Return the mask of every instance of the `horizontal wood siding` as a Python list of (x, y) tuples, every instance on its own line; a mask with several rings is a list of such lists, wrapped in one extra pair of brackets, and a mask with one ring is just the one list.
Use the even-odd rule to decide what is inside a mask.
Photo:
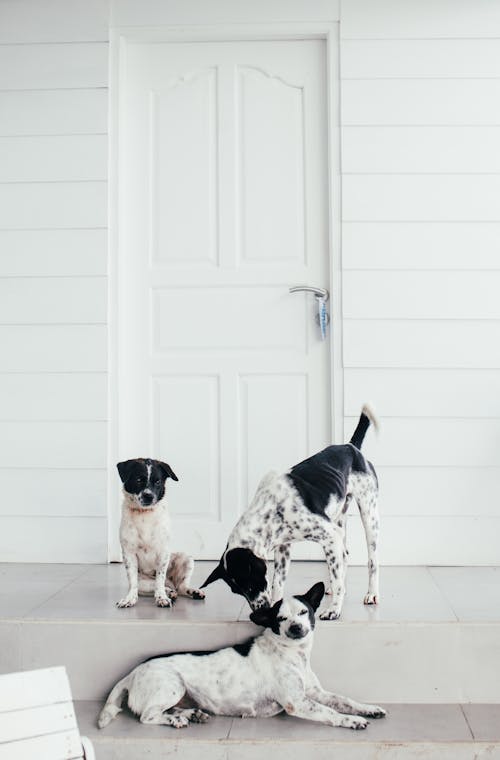
[(107, 532), (105, 481), (106, 453), (107, 333), (107, 220), (108, 0), (5, 0), (0, 7), (0, 284), (0, 341), (5, 348), (0, 355), (0, 486), (3, 496), (0, 511), (0, 559), (16, 561), (94, 562), (106, 560)]
[[(471, 0), (350, 0), (342, 5), (341, 28), (342, 196), (343, 218), (344, 409), (346, 437), (350, 436), (363, 401), (371, 398), (382, 420), (380, 435), (367, 437), (366, 450), (378, 469), (381, 485), (382, 559), (388, 563), (500, 564), (500, 552), (492, 537), (500, 528), (500, 21), (500, 6), (494, 3), (476, 3)], [(353, 518), (350, 539), (356, 561), (364, 556), (361, 528)]]

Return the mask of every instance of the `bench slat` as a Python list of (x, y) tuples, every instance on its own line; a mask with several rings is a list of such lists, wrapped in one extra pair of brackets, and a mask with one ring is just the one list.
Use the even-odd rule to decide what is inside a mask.
[(83, 757), (82, 745), (77, 731), (72, 731), (18, 741), (0, 745), (0, 760), (52, 760), (76, 760)]
[(48, 705), (9, 712), (0, 713), (0, 747), (3, 743), (61, 732), (77, 730), (77, 724), (72, 701), (53, 705)]
[(26, 672), (13, 673), (0, 676), (0, 713), (63, 702), (73, 701), (68, 678), (64, 667), (55, 667)]

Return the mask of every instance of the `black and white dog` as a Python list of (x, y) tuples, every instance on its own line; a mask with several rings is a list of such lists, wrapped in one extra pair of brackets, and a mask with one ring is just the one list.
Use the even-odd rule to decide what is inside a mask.
[[(253, 609), (268, 605), (283, 596), (283, 588), (290, 564), (290, 543), (308, 540), (320, 543), (325, 555), (331, 582), (332, 602), (319, 618), (326, 620), (337, 619), (341, 612), (345, 591), (346, 556), (345, 539), (346, 512), (353, 497), (359, 508), (367, 542), (369, 582), (364, 604), (376, 604), (379, 598), (377, 548), (379, 526), (378, 503), (378, 483), (374, 468), (360, 451), (366, 432), (371, 424), (378, 425), (370, 406), (364, 405), (350, 444), (332, 445), (293, 467), (286, 474), (269, 473), (260, 482), (255, 497), (230, 534), (226, 548), (218, 565), (200, 588), (222, 578), (234, 593), (244, 596)], [(274, 550), (274, 574), (272, 592), (268, 590), (266, 557)]]
[(168, 478), (179, 480), (168, 464), (157, 460), (139, 458), (121, 462), (117, 466), (123, 485), (123, 503), (120, 530), (120, 540), (129, 586), (128, 594), (116, 604), (119, 608), (135, 606), (139, 594), (154, 595), (156, 604), (161, 607), (171, 607), (178, 594), (197, 599), (204, 599), (204, 592), (189, 586), (194, 564), (193, 559), (184, 553), (170, 553), (170, 522), (165, 494), (165, 483)]
[(104, 728), (120, 711), (126, 694), (128, 707), (139, 716), (142, 723), (153, 725), (167, 725), (177, 728), (185, 727), (191, 722), (205, 722), (212, 715), (251, 717), (270, 717), (284, 711), (297, 717), (321, 722), (331, 726), (341, 726), (354, 729), (365, 729), (368, 723), (367, 719), (385, 717), (385, 710), (375, 705), (363, 704), (324, 690), (309, 664), (316, 610), (324, 594), (324, 583), (316, 583), (305, 595), (279, 601), (270, 608), (260, 608), (249, 616), (257, 624), (265, 627), (264, 632), (247, 642), (213, 652), (181, 653), (154, 657), (139, 665), (113, 688), (98, 719), (99, 728)]

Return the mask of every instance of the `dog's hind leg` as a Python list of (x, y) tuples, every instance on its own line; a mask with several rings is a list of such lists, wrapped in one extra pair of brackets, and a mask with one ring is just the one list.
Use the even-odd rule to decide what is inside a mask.
[(272, 592), (272, 603), (274, 603), (283, 597), (284, 584), (290, 567), (290, 544), (283, 544), (275, 548), (274, 555), (274, 570)]
[(148, 704), (142, 708), (140, 715), (141, 723), (152, 725), (167, 725), (176, 728), (186, 727), (191, 722), (205, 722), (209, 716), (201, 710), (195, 709), (178, 707), (186, 692), (184, 684), (178, 674), (172, 671), (167, 674), (169, 679), (165, 680), (165, 673), (158, 682), (158, 686), (148, 697)]
[(191, 578), (194, 567), (194, 562), (193, 558), (181, 552), (173, 552), (171, 556), (167, 574), (167, 583), (173, 586), (178, 594), (184, 596), (197, 600), (204, 600), (205, 594), (202, 590), (193, 588), (190, 585)]
[(357, 502), (366, 538), (368, 558), (368, 591), (364, 598), (365, 605), (377, 604), (379, 600), (379, 568), (377, 555), (379, 531), (378, 488), (375, 477), (370, 474), (358, 479), (354, 492), (354, 497)]

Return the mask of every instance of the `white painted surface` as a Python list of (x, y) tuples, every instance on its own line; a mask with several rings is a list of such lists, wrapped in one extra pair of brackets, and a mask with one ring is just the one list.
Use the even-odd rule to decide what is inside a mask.
[(180, 481), (168, 490), (175, 521), (175, 545), (204, 558), (221, 554), (225, 537), (248, 502), (263, 474), (271, 468), (284, 469), (330, 442), (329, 342), (320, 340), (313, 297), (287, 292), (290, 286), (303, 283), (329, 287), (328, 250), (325, 43), (319, 40), (285, 41), (261, 42), (145, 43), (127, 42), (118, 140), (128, 148), (120, 154), (119, 311), (119, 458), (152, 455), (170, 462)]
[(30, 757), (45, 757), (54, 760), (84, 757), (83, 753), (68, 680), (65, 668), (59, 667), (27, 672), (13, 673), (0, 676), (0, 759), (5, 760), (24, 760)]
[(33, 561), (36, 557), (45, 562), (102, 561), (106, 559), (105, 481), (106, 453), (107, 212), (108, 0), (4, 0), (0, 8), (0, 339), (3, 348), (0, 360), (0, 427), (2, 434), (0, 532), (2, 536), (0, 556), (13, 561)]

